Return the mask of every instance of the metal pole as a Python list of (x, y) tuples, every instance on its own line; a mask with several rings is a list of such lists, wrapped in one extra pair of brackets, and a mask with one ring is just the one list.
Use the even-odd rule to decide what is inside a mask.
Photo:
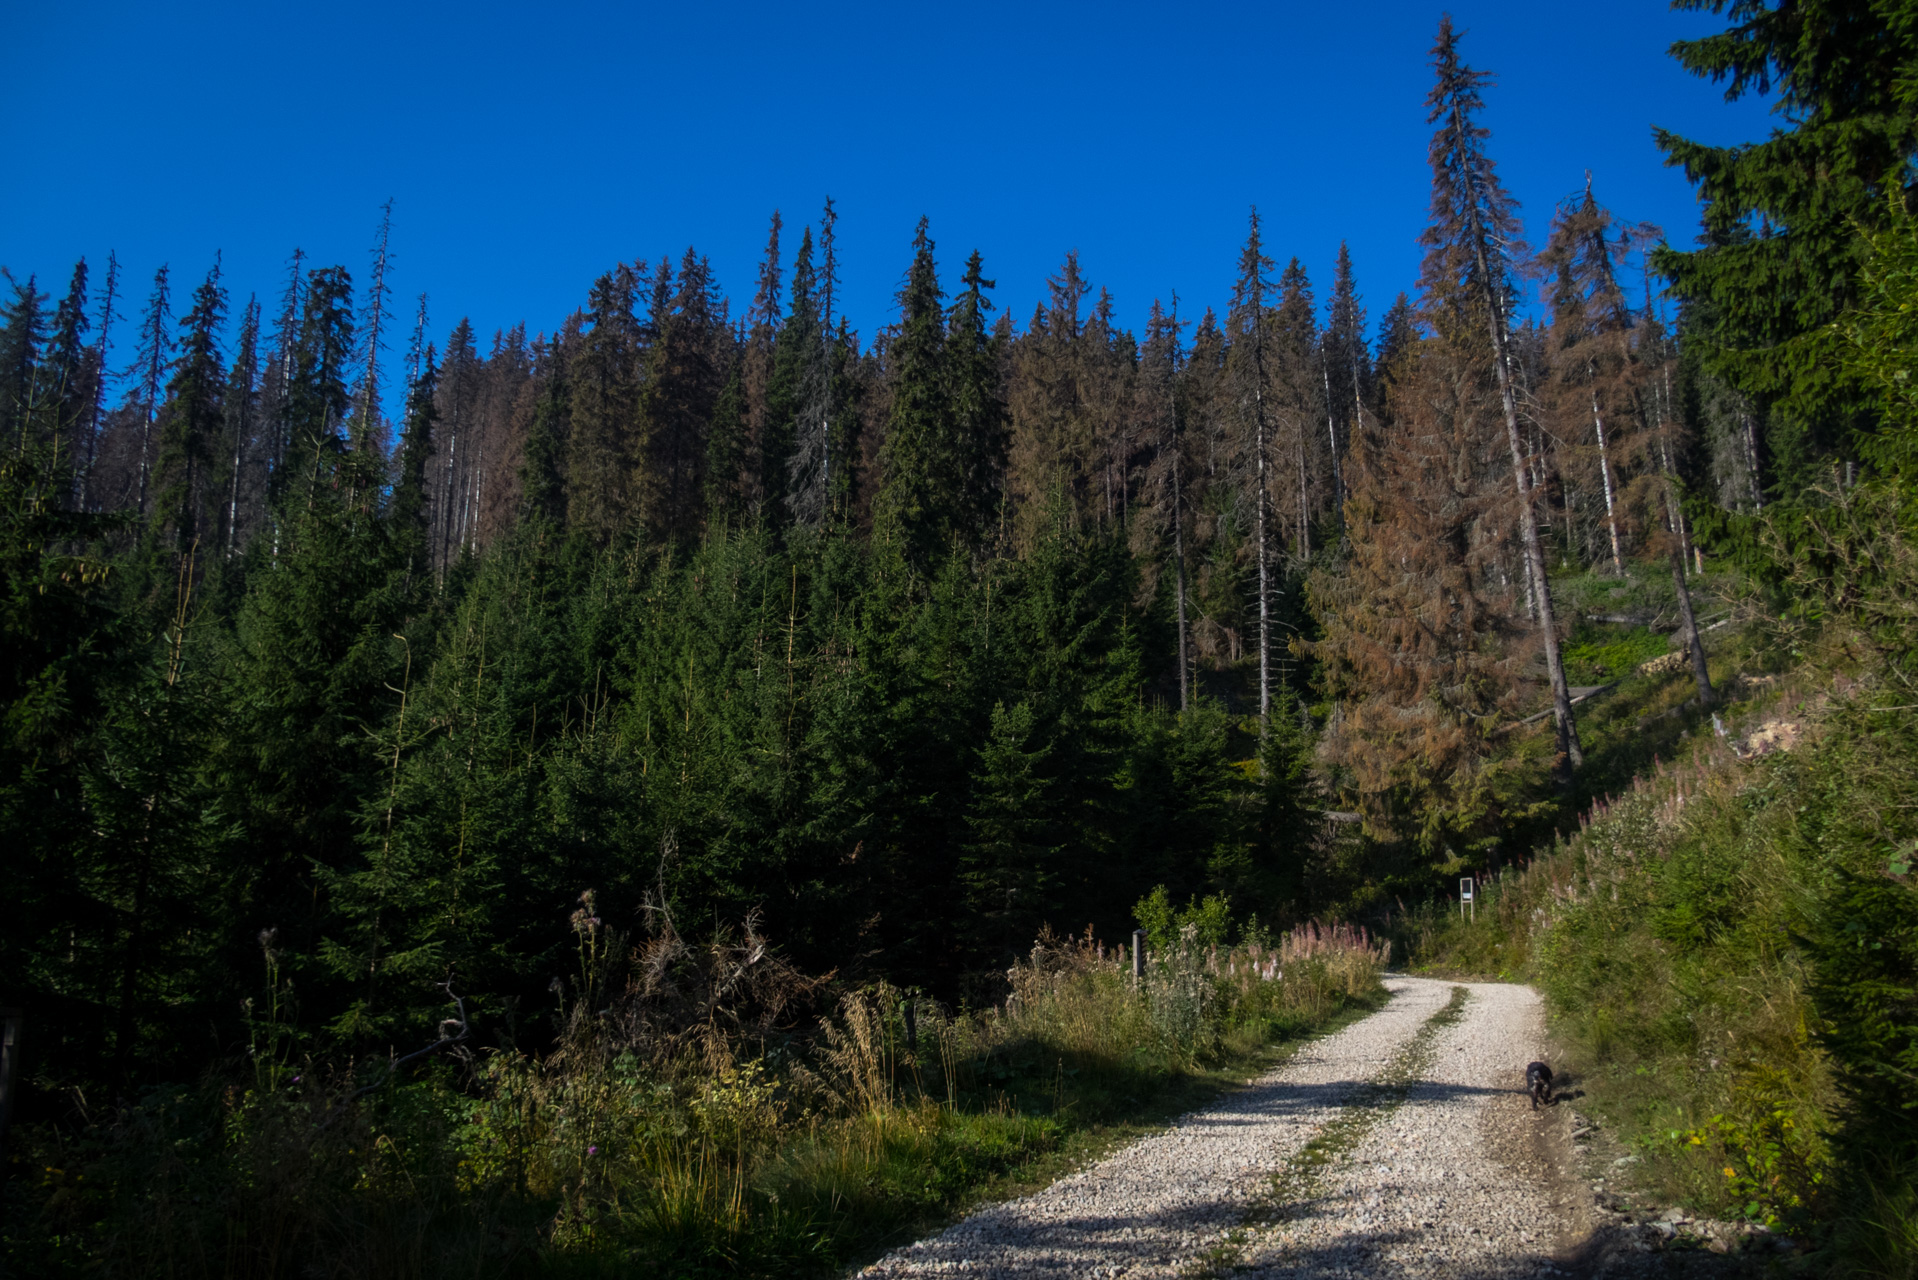
[(1135, 986), (1142, 982), (1144, 971), (1146, 935), (1144, 929), (1134, 930), (1132, 937), (1132, 972)]

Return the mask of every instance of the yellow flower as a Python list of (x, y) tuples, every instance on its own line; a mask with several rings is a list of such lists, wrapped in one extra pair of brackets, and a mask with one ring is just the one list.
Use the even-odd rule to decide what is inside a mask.
[(1733, 1168), (1728, 1166), (1723, 1171), (1725, 1176), (1729, 1178), (1735, 1178), (1736, 1174)]

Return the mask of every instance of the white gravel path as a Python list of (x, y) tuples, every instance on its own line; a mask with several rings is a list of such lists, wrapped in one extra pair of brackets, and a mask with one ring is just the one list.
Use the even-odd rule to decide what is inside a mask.
[(1344, 1157), (1330, 1163), (1307, 1199), (1281, 1208), (1279, 1224), (1256, 1232), (1245, 1258), (1251, 1275), (1277, 1280), (1351, 1276), (1435, 1278), (1525, 1276), (1554, 1272), (1553, 1256), (1576, 1229), (1541, 1169), (1514, 1174), (1532, 1116), (1522, 1088), (1522, 1067), (1543, 1052), (1544, 1029), (1539, 999), (1530, 988), (1501, 984), (1461, 984), (1471, 992), (1462, 1019), (1440, 1030), (1426, 1066), (1415, 1074), (1402, 1104), (1384, 1114)]
[[(1451, 995), (1451, 983), (1396, 977), (1385, 981), (1394, 998), (1385, 1009), (1325, 1039), (1307, 1044), (1274, 1072), (1142, 1141), (1033, 1195), (981, 1211), (938, 1235), (892, 1253), (858, 1273), (873, 1280), (955, 1274), (1015, 1277), (1070, 1276), (1171, 1277), (1190, 1270), (1269, 1197), (1271, 1179), (1367, 1082), (1379, 1077)], [(1415, 1089), (1404, 1111), (1472, 1105), (1480, 1087), (1511, 1082), (1514, 1057), (1521, 1074), (1538, 1022), (1534, 997), (1525, 989), (1493, 986), (1474, 991), (1518, 993), (1474, 999), (1464, 1022), (1447, 1030), (1432, 1084)], [(1277, 1234), (1270, 1241), (1275, 1266), (1313, 1268), (1308, 1255), (1318, 1247), (1303, 1232), (1320, 1220), (1334, 1236), (1347, 1214), (1329, 1209), (1325, 1215), (1285, 1222), (1305, 1254)], [(1432, 1154), (1454, 1149), (1430, 1136)], [(1482, 1006), (1498, 1013), (1490, 1019), (1469, 1012)], [(1253, 1232), (1255, 1246), (1267, 1232)]]

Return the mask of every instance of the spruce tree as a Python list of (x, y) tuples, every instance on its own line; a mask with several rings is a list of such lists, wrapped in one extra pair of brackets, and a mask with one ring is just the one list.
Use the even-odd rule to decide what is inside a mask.
[(381, 437), (381, 355), (383, 348), (382, 328), (387, 316), (387, 299), (391, 293), (386, 278), (390, 263), (391, 214), (393, 201), (389, 198), (382, 207), (382, 215), (372, 252), (372, 264), (366, 296), (360, 312), (365, 328), (359, 392), (353, 443), (356, 450), (383, 449), (385, 442)]
[[(438, 380), (437, 353), (429, 341), (410, 363), (412, 372), (407, 401), (407, 413), (399, 444), (390, 516), (394, 543), (409, 572), (423, 579), (431, 567), (429, 534), (430, 530), (429, 472), (437, 415), (436, 396)], [(420, 310), (423, 328), (425, 309), (423, 297)]]
[(32, 440), (32, 424), (37, 414), (36, 383), (47, 318), (43, 309), (46, 295), (37, 290), (34, 276), (19, 282), (6, 277), (13, 286), (13, 295), (0, 315), (0, 427), (15, 454), (24, 454)]
[(51, 439), (64, 467), (73, 467), (80, 454), (92, 396), (90, 384), (93, 374), (90, 353), (83, 337), (90, 323), (86, 314), (88, 270), (84, 257), (74, 267), (67, 292), (54, 311), (45, 353), (38, 372), (41, 388), (35, 396), (44, 407), (43, 437)]
[(187, 554), (203, 540), (211, 541), (217, 529), (217, 491), (212, 483), (224, 421), (225, 370), (219, 342), (226, 318), (227, 298), (217, 261), (193, 295), (192, 305), (183, 320), (178, 351), (159, 422), (154, 509), (156, 530), (169, 538), (180, 553)]
[(736, 332), (726, 363), (726, 375), (716, 400), (707, 443), (705, 508), (709, 527), (740, 528), (748, 510), (749, 494), (756, 488), (744, 473), (749, 453), (747, 396), (745, 390), (745, 340), (743, 332)]
[(285, 486), (284, 474), (292, 428), (292, 407), (300, 323), (305, 303), (304, 251), (296, 247), (288, 261), (286, 286), (282, 292), (276, 319), (271, 359), (267, 366), (263, 389), (263, 402), (270, 417), (272, 435), (267, 462), (275, 493), (282, 492)]
[(1588, 184), (1583, 198), (1565, 203), (1555, 216), (1550, 237), (1538, 260), (1540, 271), (1550, 277), (1546, 289), (1553, 320), (1548, 341), (1549, 383), (1542, 389), (1558, 440), (1569, 442), (1591, 439), (1613, 572), (1622, 575), (1624, 554), (1618, 496), (1626, 480), (1624, 466), (1632, 443), (1626, 415), (1636, 389), (1632, 356), (1632, 318), (1618, 285), (1608, 233), (1611, 217), (1597, 205)]
[(256, 447), (258, 430), (260, 309), (257, 298), (250, 296), (244, 311), (234, 360), (229, 370), (223, 398), (225, 419), (222, 457), (225, 467), (225, 499), (219, 542), (226, 557), (231, 558), (239, 548), (243, 501), (255, 488), (248, 483), (250, 451)]
[(164, 263), (155, 274), (153, 291), (141, 319), (135, 363), (122, 375), (136, 380), (128, 391), (127, 406), (138, 414), (140, 441), (134, 509), (143, 516), (147, 511), (150, 476), (152, 437), (160, 408), (166, 370), (170, 362), (172, 342), (169, 327), (171, 318), (169, 268)]
[(344, 441), (342, 433), (351, 404), (347, 378), (354, 347), (351, 276), (343, 266), (311, 269), (305, 282), (298, 334), (291, 355), (285, 484), (309, 488), (317, 483), (325, 467), (338, 456)]
[(605, 545), (626, 529), (633, 516), (633, 472), (638, 463), (642, 349), (640, 328), (634, 309), (639, 276), (633, 266), (622, 264), (596, 281), (589, 296), (578, 352), (568, 370), (570, 445), (567, 455), (567, 507), (570, 526), (597, 545)]
[(1319, 350), (1334, 471), (1334, 506), (1342, 513), (1345, 488), (1343, 473), (1345, 452), (1372, 395), (1372, 367), (1364, 336), (1366, 314), (1358, 292), (1348, 246), (1342, 240), (1336, 263), (1333, 290)]
[(954, 300), (947, 318), (944, 358), (952, 433), (951, 518), (954, 533), (968, 545), (979, 545), (992, 527), (1003, 499), (1003, 473), (1007, 458), (1006, 414), (1001, 392), (1000, 343), (989, 330), (988, 318), (994, 308), (986, 292), (996, 286), (983, 276), (981, 254), (975, 249), (968, 259), (961, 292)]
[(1047, 278), (1048, 299), (1037, 307), (1026, 332), (1015, 342), (1009, 391), (1011, 434), (1007, 483), (1015, 505), (1017, 546), (1028, 551), (1044, 532), (1054, 492), (1065, 496), (1076, 518), (1090, 517), (1094, 497), (1090, 483), (1097, 448), (1088, 386), (1093, 370), (1081, 309), (1091, 287), (1083, 276), (1076, 252), (1068, 252), (1060, 269)]
[(1179, 386), (1183, 353), (1175, 292), (1170, 313), (1164, 310), (1156, 297), (1151, 305), (1141, 363), (1139, 417), (1153, 425), (1157, 526), (1163, 546), (1164, 530), (1169, 527), (1174, 583), (1175, 659), (1178, 671), (1179, 709), (1182, 714), (1191, 708), (1188, 635), (1184, 486), (1184, 455), (1186, 443), (1180, 406)]
[(566, 480), (571, 423), (570, 363), (581, 342), (578, 321), (574, 318), (549, 342), (534, 344), (538, 398), (527, 431), (521, 457), (521, 520), (528, 523), (538, 522), (557, 534), (568, 528)]
[(972, 782), (973, 794), (965, 815), (970, 837), (961, 855), (961, 877), (975, 926), (978, 952), (998, 962), (1015, 959), (1045, 921), (1058, 896), (1059, 870), (1055, 864), (1066, 840), (1058, 828), (1058, 800), (1050, 773), (1053, 751), (1026, 701), (1007, 708), (1002, 701), (994, 707)]
[(656, 286), (654, 313), (657, 337), (648, 356), (641, 400), (643, 448), (636, 487), (639, 520), (651, 537), (668, 540), (696, 537), (701, 527), (708, 431), (723, 382), (731, 336), (726, 306), (708, 260), (689, 247), (680, 261), (676, 286), (664, 299)]
[(952, 431), (945, 376), (944, 317), (928, 219), (920, 218), (913, 242), (913, 258), (898, 297), (900, 316), (898, 335), (887, 354), (892, 371), (892, 402), (884, 448), (885, 480), (875, 510), (876, 535), (910, 566), (925, 574), (944, 553), (952, 527)]
[(825, 461), (829, 469), (827, 488), (833, 521), (850, 524), (870, 497), (865, 487), (869, 471), (865, 458), (869, 443), (865, 431), (866, 391), (869, 383), (864, 374), (874, 363), (861, 355), (858, 339), (845, 316), (841, 316), (827, 351), (828, 448)]
[[(765, 519), (781, 522), (785, 515), (783, 500), (790, 441), (789, 423), (771, 423), (775, 351), (775, 343), (781, 323), (781, 299), (784, 287), (780, 237), (784, 224), (778, 209), (771, 216), (767, 243), (758, 267), (754, 295), (744, 319), (743, 388), (746, 398), (749, 459), (748, 470), (753, 508)], [(775, 478), (770, 490), (764, 484), (768, 475)]]
[(1402, 369), (1402, 360), (1415, 346), (1418, 340), (1416, 310), (1409, 296), (1401, 290), (1381, 321), (1375, 362), (1376, 384), (1370, 407), (1374, 413), (1383, 415), (1388, 400), (1387, 391)]
[(1252, 534), (1256, 573), (1256, 614), (1258, 622), (1258, 705), (1262, 736), (1267, 732), (1272, 701), (1271, 604), (1275, 584), (1268, 521), (1271, 506), (1269, 473), (1273, 431), (1268, 401), (1271, 377), (1270, 320), (1266, 299), (1273, 286), (1267, 275), (1276, 265), (1263, 249), (1260, 218), (1255, 207), (1250, 213), (1248, 237), (1241, 254), (1228, 323), (1230, 342), (1229, 370), (1240, 416), (1253, 502)]
[(1555, 771), (1562, 786), (1569, 786), (1571, 771), (1582, 764), (1582, 752), (1573, 718), (1535, 506), (1532, 478), (1519, 424), (1509, 339), (1514, 293), (1510, 259), (1521, 243), (1515, 202), (1503, 188), (1484, 145), (1489, 133), (1476, 119), (1484, 104), (1480, 91), (1491, 77), (1462, 63), (1449, 15), (1442, 19), (1432, 54), (1436, 82), (1427, 99), (1429, 124), (1438, 125), (1428, 151), (1434, 187), (1429, 224), (1421, 239), (1427, 250), (1420, 277), (1428, 316), (1443, 310), (1447, 323), (1482, 325), (1486, 330), (1507, 433), (1517, 504), (1517, 526), (1552, 695), (1556, 743)]
[(1678, 0), (1678, 9), (1728, 14), (1730, 25), (1713, 35), (1674, 43), (1671, 52), (1690, 73), (1724, 84), (1727, 101), (1767, 94), (1783, 125), (1761, 142), (1718, 147), (1655, 129), (1655, 143), (1695, 184), (1703, 207), (1704, 243), (1692, 251), (1663, 246), (1653, 264), (1688, 305), (1688, 336), (1706, 373), (1746, 397), (1767, 428), (1766, 450), (1783, 473), (1772, 482), (1804, 483), (1811, 469), (1844, 448), (1849, 430), (1871, 427), (1870, 393), (1801, 337), (1826, 329), (1856, 298), (1865, 242), (1860, 233), (1884, 225), (1892, 199), (1911, 200), (1909, 161), (1918, 144), (1918, 96), (1911, 92), (1911, 67), (1918, 62), (1918, 27), (1900, 7), (1873, 0), (1816, 0), (1780, 5), (1720, 0)]
[(1295, 257), (1290, 260), (1278, 280), (1279, 301), (1272, 314), (1270, 335), (1278, 381), (1283, 390), (1282, 426), (1293, 465), (1292, 501), (1296, 503), (1296, 552), (1302, 562), (1312, 555), (1312, 522), (1322, 508), (1319, 477), (1329, 471), (1335, 475), (1336, 455), (1331, 467), (1322, 462), (1323, 452), (1318, 446), (1321, 425), (1327, 422), (1313, 291), (1303, 264)]
[(91, 373), (87, 414), (83, 427), (84, 447), (75, 451), (77, 504), (80, 511), (94, 511), (94, 475), (109, 377), (112, 327), (116, 317), (113, 308), (118, 295), (119, 271), (116, 255), (110, 252), (106, 280), (102, 295), (98, 328), (99, 336), (90, 356)]
[(821, 341), (811, 227), (805, 227), (794, 258), (790, 308), (773, 341), (771, 372), (760, 452), (762, 493), (767, 495), (762, 518), (769, 527), (778, 528), (790, 522), (816, 523), (823, 510), (824, 452), (822, 389), (819, 384)]

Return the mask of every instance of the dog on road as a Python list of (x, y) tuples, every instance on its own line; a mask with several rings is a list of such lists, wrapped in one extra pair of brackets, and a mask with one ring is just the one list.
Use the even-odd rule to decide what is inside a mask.
[(1527, 1087), (1531, 1097), (1532, 1109), (1536, 1110), (1541, 1104), (1550, 1105), (1554, 1102), (1552, 1089), (1554, 1077), (1551, 1068), (1543, 1061), (1534, 1061), (1528, 1064), (1525, 1073)]

